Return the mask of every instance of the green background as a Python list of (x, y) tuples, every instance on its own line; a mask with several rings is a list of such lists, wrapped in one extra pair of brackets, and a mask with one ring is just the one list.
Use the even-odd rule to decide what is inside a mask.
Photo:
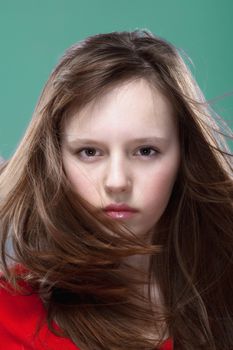
[(191, 58), (194, 64), (192, 70), (207, 99), (214, 102), (213, 108), (233, 127), (233, 13), (233, 0), (227, 0), (162, 0), (84, 0), (24, 0), (6, 1), (0, 0), (0, 101), (1, 105), (0, 124), (0, 154), (7, 159), (13, 153), (27, 126), (42, 88), (52, 69), (58, 61), (65, 49), (75, 42), (95, 33), (126, 30), (133, 30), (137, 28), (145, 28), (166, 39), (185, 51)]

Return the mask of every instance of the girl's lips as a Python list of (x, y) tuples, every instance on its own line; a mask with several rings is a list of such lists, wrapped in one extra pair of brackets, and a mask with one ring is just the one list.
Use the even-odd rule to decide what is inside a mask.
[(126, 219), (130, 218), (135, 215), (136, 212), (130, 211), (115, 211), (107, 210), (105, 211), (107, 215), (115, 219)]
[(104, 208), (104, 210), (108, 216), (109, 216), (115, 219), (126, 219), (130, 218), (135, 215), (138, 211), (137, 209), (131, 207), (126, 204), (122, 203), (112, 203)]

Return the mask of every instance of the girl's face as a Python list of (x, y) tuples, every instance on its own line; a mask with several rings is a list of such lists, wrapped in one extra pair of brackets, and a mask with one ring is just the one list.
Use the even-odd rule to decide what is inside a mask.
[[(158, 90), (151, 89), (145, 80), (141, 79), (126, 83), (115, 88), (87, 106), (68, 120), (64, 126), (62, 144), (62, 155), (65, 172), (74, 190), (99, 210), (103, 211), (113, 219), (123, 221), (127, 227), (137, 234), (145, 233), (153, 228), (164, 211), (169, 200), (179, 167), (180, 155), (177, 129), (170, 103)], [(104, 209), (112, 203), (113, 207), (106, 211)]]

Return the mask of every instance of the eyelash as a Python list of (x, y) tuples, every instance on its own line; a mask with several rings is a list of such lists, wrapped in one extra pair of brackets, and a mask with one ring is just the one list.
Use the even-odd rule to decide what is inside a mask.
[[(90, 159), (90, 160), (96, 157), (96, 154), (89, 156), (85, 155), (84, 157), (80, 154), (84, 151), (96, 151), (96, 148), (92, 147), (84, 147), (80, 149), (75, 153), (81, 158)], [(142, 157), (145, 158), (150, 158), (155, 156), (160, 153), (158, 150), (151, 146), (142, 146), (137, 150), (141, 151), (139, 150), (148, 149), (153, 151), (155, 152), (151, 155), (145, 155), (141, 154)], [(98, 154), (97, 156), (98, 157)]]

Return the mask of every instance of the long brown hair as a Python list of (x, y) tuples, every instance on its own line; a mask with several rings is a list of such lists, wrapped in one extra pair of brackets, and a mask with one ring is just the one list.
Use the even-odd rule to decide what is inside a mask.
[[(216, 122), (217, 116), (208, 105), (179, 52), (173, 45), (147, 31), (138, 30), (131, 32), (117, 32), (92, 36), (68, 49), (50, 76), (38, 102), (31, 122), (21, 143), (13, 156), (2, 168), (0, 185), (1, 205), (1, 266), (6, 278), (17, 286), (16, 281), (18, 277), (11, 265), (18, 263), (26, 268), (21, 275), (40, 295), (47, 310), (49, 326), (53, 330), (52, 321), (56, 320), (63, 333), (84, 349), (154, 349), (161, 344), (166, 332), (173, 338), (176, 349), (194, 350), (198, 349), (227, 350), (233, 347), (233, 216), (232, 197), (233, 193), (231, 156), (222, 136), (222, 126)], [(138, 77), (147, 80), (152, 87), (157, 87), (172, 103), (179, 131), (181, 159), (181, 164), (169, 203), (158, 223), (150, 244), (136, 236), (125, 227), (98, 214), (84, 199), (73, 193), (64, 173), (61, 156), (61, 135), (64, 122), (70, 115), (115, 86)], [(150, 259), (148, 278), (128, 265), (123, 258), (136, 254), (148, 255)], [(155, 281), (163, 300), (163, 307), (154, 304), (149, 290)], [(145, 282), (148, 289), (146, 297), (140, 293), (138, 286)], [(144, 329), (151, 329), (155, 336), (148, 336)]]

